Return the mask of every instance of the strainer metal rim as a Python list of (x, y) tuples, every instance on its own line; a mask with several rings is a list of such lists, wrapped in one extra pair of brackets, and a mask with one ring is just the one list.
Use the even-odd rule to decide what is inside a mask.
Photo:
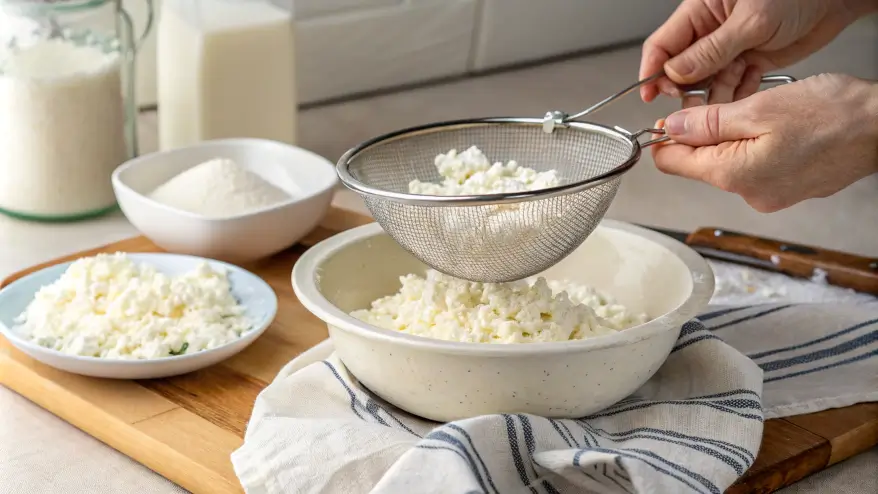
[(446, 127), (511, 124), (543, 126), (545, 120), (538, 118), (508, 117), (490, 117), (486, 118), (454, 120), (421, 125), (390, 132), (368, 140), (347, 151), (339, 160), (336, 166), (337, 173), (342, 183), (351, 190), (363, 195), (385, 199), (394, 202), (422, 206), (444, 206), (448, 207), (520, 203), (533, 200), (562, 196), (586, 190), (603, 184), (623, 174), (633, 167), (640, 159), (642, 147), (635, 134), (619, 127), (614, 128), (590, 122), (565, 122), (562, 127), (595, 132), (616, 139), (623, 140), (631, 146), (631, 151), (627, 159), (615, 168), (594, 177), (548, 188), (521, 192), (474, 195), (444, 196), (424, 195), (390, 191), (373, 187), (355, 178), (349, 170), (352, 161), (361, 153), (374, 146), (421, 133), (431, 132)]

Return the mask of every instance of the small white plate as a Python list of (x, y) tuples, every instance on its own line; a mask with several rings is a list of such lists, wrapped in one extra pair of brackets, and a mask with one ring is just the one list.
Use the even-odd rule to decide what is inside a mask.
[(277, 297), (271, 287), (257, 275), (236, 266), (219, 261), (186, 255), (158, 253), (131, 253), (127, 256), (134, 262), (151, 264), (160, 272), (173, 276), (182, 274), (195, 268), (200, 262), (205, 261), (215, 269), (226, 269), (230, 281), (232, 294), (246, 309), (246, 315), (253, 323), (252, 328), (238, 339), (220, 347), (195, 353), (150, 360), (132, 360), (112, 359), (71, 355), (41, 346), (26, 339), (14, 331), (16, 317), (23, 312), (41, 287), (52, 283), (59, 278), (72, 262), (64, 263), (45, 268), (15, 281), (0, 291), (0, 333), (19, 350), (38, 361), (64, 371), (94, 377), (121, 379), (145, 379), (165, 377), (187, 373), (204, 368), (224, 360), (242, 351), (260, 336), (274, 320), (277, 310)]

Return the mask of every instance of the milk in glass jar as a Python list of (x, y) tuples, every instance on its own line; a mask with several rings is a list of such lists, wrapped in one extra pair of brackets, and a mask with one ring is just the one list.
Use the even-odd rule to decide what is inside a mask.
[[(131, 19), (118, 0), (0, 0), (0, 212), (24, 219), (67, 221), (100, 215), (116, 207), (110, 176), (116, 167), (137, 154), (136, 113), (133, 70), (137, 43)], [(149, 20), (140, 39), (149, 32), (152, 16), (152, 0), (144, 0), (149, 6)]]

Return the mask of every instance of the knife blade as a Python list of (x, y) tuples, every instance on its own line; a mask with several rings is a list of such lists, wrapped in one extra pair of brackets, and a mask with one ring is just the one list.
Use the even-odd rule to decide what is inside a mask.
[(772, 239), (749, 235), (713, 227), (702, 227), (690, 233), (677, 230), (645, 225), (643, 227), (668, 236), (688, 245), (704, 257), (784, 274), (800, 278), (824, 280), (830, 284), (878, 296), (878, 259)]

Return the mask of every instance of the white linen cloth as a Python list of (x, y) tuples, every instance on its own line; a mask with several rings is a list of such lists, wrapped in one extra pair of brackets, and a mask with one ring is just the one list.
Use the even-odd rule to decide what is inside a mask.
[(612, 407), (580, 420), (554, 420), (522, 414), (489, 415), (446, 424), (427, 421), (394, 408), (362, 388), (335, 356), (329, 340), (289, 363), (259, 396), (242, 447), (231, 455), (235, 470), (248, 494), (313, 493), (537, 493), (721, 493), (751, 466), (760, 443), (764, 419), (806, 413), (878, 399), (878, 302), (853, 305), (784, 304), (715, 308), (683, 326), (678, 342), (666, 363), (638, 392)]

